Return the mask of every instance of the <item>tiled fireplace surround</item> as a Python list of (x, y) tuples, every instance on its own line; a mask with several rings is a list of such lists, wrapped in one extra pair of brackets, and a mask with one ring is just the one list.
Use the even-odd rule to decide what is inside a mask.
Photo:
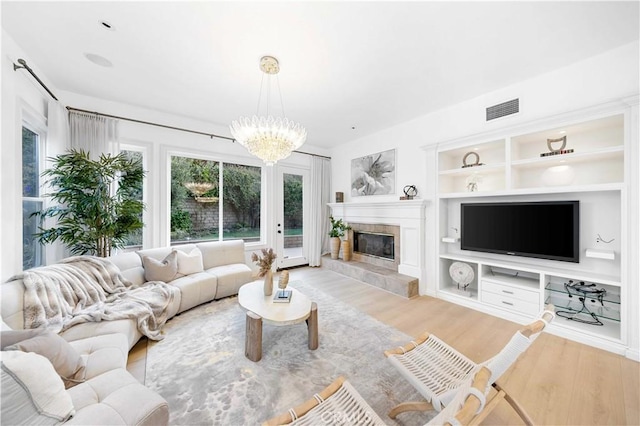
[[(416, 278), (423, 281), (425, 274), (424, 268), (425, 262), (425, 242), (426, 200), (405, 200), (401, 201), (330, 203), (331, 213), (335, 218), (341, 218), (353, 228), (348, 237), (353, 241), (353, 231), (394, 234), (395, 261), (353, 253), (352, 260), (353, 264), (364, 265), (368, 264), (372, 266), (363, 269), (381, 271), (385, 275), (395, 275), (406, 278)], [(368, 273), (364, 273), (360, 278), (367, 283), (367, 276), (373, 281), (380, 281)], [(409, 296), (418, 294), (417, 285), (416, 289), (408, 292)], [(345, 268), (344, 262), (339, 269)], [(384, 273), (385, 270), (393, 273)], [(371, 282), (374, 286), (379, 284)]]

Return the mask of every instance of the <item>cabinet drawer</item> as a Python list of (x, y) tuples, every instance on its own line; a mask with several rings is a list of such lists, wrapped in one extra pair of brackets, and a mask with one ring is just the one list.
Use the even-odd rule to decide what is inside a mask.
[(500, 284), (494, 282), (483, 280), (482, 283), (482, 291), (493, 293), (524, 301), (526, 302), (538, 304), (540, 299), (540, 292), (533, 290), (528, 290), (516, 287)]
[(521, 313), (532, 316), (537, 315), (540, 311), (539, 302), (533, 303), (525, 301), (504, 295), (483, 291), (482, 294), (482, 302)]

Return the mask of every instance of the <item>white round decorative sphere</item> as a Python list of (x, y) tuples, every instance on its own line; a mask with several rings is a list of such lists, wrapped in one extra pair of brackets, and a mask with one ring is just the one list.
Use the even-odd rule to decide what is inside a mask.
[(460, 285), (465, 286), (473, 281), (475, 275), (473, 270), (469, 264), (462, 262), (455, 262), (450, 265), (449, 272), (451, 277), (453, 281)]

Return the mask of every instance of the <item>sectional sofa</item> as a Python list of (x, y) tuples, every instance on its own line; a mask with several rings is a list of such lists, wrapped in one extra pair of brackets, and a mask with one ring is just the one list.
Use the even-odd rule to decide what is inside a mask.
[[(29, 378), (20, 374), (28, 374), (37, 364), (38, 377), (51, 376), (52, 369), (58, 372), (61, 354), (69, 353), (72, 359), (81, 358), (76, 364), (66, 365), (67, 373), (77, 368), (71, 379), (64, 383), (61, 378), (70, 379), (60, 374), (51, 380), (63, 390), (54, 394), (69, 397), (53, 404), (53, 408), (67, 407), (58, 411), (52, 409), (52, 418), (73, 424), (125, 424), (158, 425), (168, 423), (168, 408), (165, 400), (159, 395), (140, 384), (126, 370), (127, 353), (142, 336), (135, 318), (77, 324), (57, 334), (45, 333), (41, 330), (25, 330), (24, 283), (19, 278), (0, 285), (0, 298), (3, 331), (2, 336), (3, 385), (2, 423), (10, 424), (28, 418), (29, 423), (40, 422), (42, 413), (49, 412), (41, 406), (35, 414), (6, 410), (5, 398), (14, 397), (13, 407), (35, 406), (36, 402), (28, 399), (39, 395), (38, 389), (28, 389)], [(206, 302), (237, 294), (242, 285), (252, 280), (252, 270), (246, 263), (244, 241), (209, 242), (120, 253), (108, 259), (120, 270), (122, 277), (137, 286), (149, 281), (164, 281), (172, 294), (165, 313), (168, 318)], [(6, 395), (11, 383), (15, 389), (23, 389)], [(47, 354), (43, 347), (58, 348)], [(34, 380), (34, 386), (41, 386), (45, 381)], [(66, 416), (62, 415), (68, 407), (72, 407)], [(55, 399), (44, 397), (50, 403)]]

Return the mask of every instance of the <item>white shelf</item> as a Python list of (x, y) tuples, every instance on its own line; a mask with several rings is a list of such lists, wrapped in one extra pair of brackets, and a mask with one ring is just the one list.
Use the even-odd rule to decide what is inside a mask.
[[(469, 137), (440, 144), (436, 147), (437, 166), (433, 176), (437, 179), (436, 234), (443, 236), (438, 246), (438, 297), (478, 310), (521, 322), (530, 321), (544, 302), (552, 302), (561, 309), (583, 308), (579, 297), (568, 298), (563, 283), (569, 280), (591, 283), (607, 290), (605, 302), (585, 300), (586, 307), (598, 317), (604, 325), (592, 325), (557, 317), (551, 325), (551, 332), (577, 341), (620, 353), (625, 344), (629, 306), (626, 287), (638, 283), (623, 283), (625, 263), (624, 246), (619, 242), (629, 227), (623, 220), (628, 186), (634, 182), (625, 182), (629, 167), (633, 167), (628, 158), (629, 134), (625, 120), (629, 111), (628, 106), (620, 106), (613, 110), (603, 106), (601, 110), (589, 110), (580, 122), (577, 112), (568, 118), (549, 117), (546, 127), (541, 119), (526, 126), (515, 126), (502, 132), (490, 132), (478, 135), (477, 139)], [(460, 228), (460, 205), (465, 202), (557, 201), (555, 200), (576, 200), (580, 202), (580, 240), (582, 245), (578, 264), (462, 250), (457, 239), (445, 240), (452, 227)], [(476, 273), (473, 297), (462, 298), (452, 290), (447, 266), (456, 261), (468, 263)], [(564, 137), (571, 153), (546, 156), (539, 155), (548, 151), (547, 140)], [(585, 246), (598, 232), (605, 232), (616, 237), (616, 242), (602, 250)], [(480, 159), (485, 165), (466, 168), (459, 167), (463, 156), (472, 151), (478, 152)], [(466, 178), (476, 172), (484, 178), (477, 191), (467, 192)], [(553, 177), (557, 165), (570, 165), (572, 170), (562, 182), (563, 176)]]
[(543, 168), (548, 167), (555, 163), (570, 164), (575, 164), (583, 162), (601, 161), (605, 159), (616, 158), (623, 159), (624, 151), (624, 146), (614, 146), (586, 152), (576, 152), (565, 154), (543, 157), (531, 158), (512, 161), (511, 166), (518, 169), (525, 168)]
[(600, 184), (576, 186), (542, 187), (533, 188), (515, 189), (511, 190), (466, 192), (444, 193), (439, 193), (439, 198), (444, 199), (472, 198), (491, 197), (498, 197), (526, 195), (548, 194), (553, 193), (566, 193), (587, 192), (620, 191), (624, 188), (624, 184), (620, 183), (607, 183), (605, 184)]

